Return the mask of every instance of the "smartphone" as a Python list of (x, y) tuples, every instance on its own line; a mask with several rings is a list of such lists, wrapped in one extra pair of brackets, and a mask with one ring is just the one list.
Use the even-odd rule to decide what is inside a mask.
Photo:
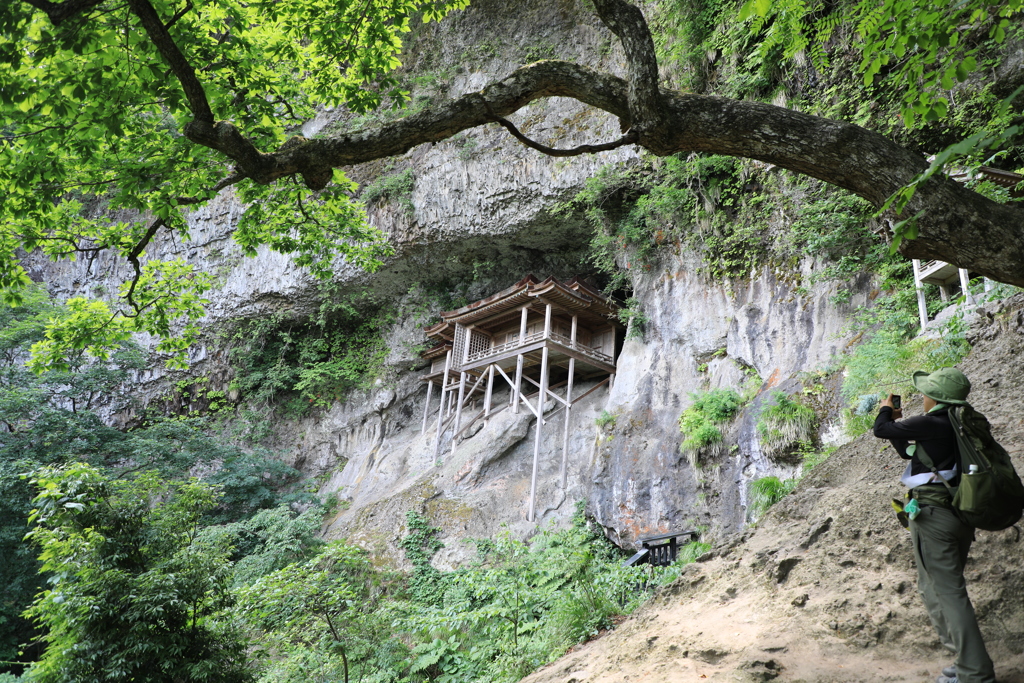
[(894, 410), (897, 410), (901, 409), (901, 395), (892, 395), (892, 401)]

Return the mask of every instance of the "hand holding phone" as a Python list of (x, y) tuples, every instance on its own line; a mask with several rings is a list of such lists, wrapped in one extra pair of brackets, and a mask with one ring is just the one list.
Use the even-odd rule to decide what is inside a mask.
[(893, 419), (898, 419), (902, 417), (901, 404), (901, 397), (898, 395), (891, 394), (882, 401), (881, 406), (884, 407), (890, 407), (893, 411)]

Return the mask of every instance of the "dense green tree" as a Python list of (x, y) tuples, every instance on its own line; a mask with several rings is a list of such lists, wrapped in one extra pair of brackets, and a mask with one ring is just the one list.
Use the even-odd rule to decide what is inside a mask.
[(213, 488), (197, 482), (168, 483), (152, 472), (133, 479), (111, 479), (89, 465), (77, 464), (38, 470), (31, 479), (37, 491), (29, 539), (39, 547), (43, 570), (50, 573), (48, 585), (27, 613), (44, 628), (45, 654), (27, 672), (28, 681), (63, 683), (70, 681), (232, 682), (250, 679), (243, 638), (230, 621), (215, 617), (233, 603), (228, 546), (203, 540), (198, 536), (203, 515), (215, 507), (217, 495)]
[(342, 542), (331, 542), (309, 561), (290, 564), (257, 580), (239, 591), (239, 611), (249, 628), (271, 651), (276, 661), (269, 662), (270, 680), (291, 683), (314, 681), (349, 683), (364, 680), (393, 680), (408, 650), (393, 638), (390, 610), (380, 573), (370, 563), (365, 551)]
[(208, 527), (203, 533), (223, 535), (234, 550), (233, 582), (237, 586), (247, 585), (268, 574), (281, 569), (291, 564), (304, 561), (315, 555), (324, 544), (318, 537), (325, 510), (319, 506), (310, 506), (300, 514), (287, 505), (259, 511), (250, 518), (222, 525)]
[[(125, 435), (101, 422), (91, 409), (99, 402), (116, 407), (127, 404), (129, 398), (120, 390), (121, 384), (141, 363), (141, 355), (131, 346), (115, 351), (109, 360), (90, 359), (83, 353), (72, 355), (66, 368), (37, 375), (25, 368), (30, 346), (44, 337), (46, 322), (64, 313), (62, 308), (53, 304), (41, 288), (33, 286), (25, 290), (21, 307), (0, 306), (0, 558), (0, 585), (4, 586), (4, 598), (0, 605), (0, 660), (11, 662), (19, 660), (19, 648), (32, 640), (33, 626), (21, 615), (43, 585), (36, 554), (24, 540), (33, 493), (24, 475), (45, 464), (60, 464), (70, 458), (103, 460), (123, 458)], [(37, 655), (36, 647), (28, 647), (26, 658)]]
[[(308, 140), (296, 134), (317, 107), (342, 104), (357, 112), (404, 101), (394, 75), (403, 35), (415, 20), (432, 21), (468, 4), (468, 0), (212, 1), (136, 0), (21, 0), (0, 5), (0, 111), (6, 124), (0, 146), (0, 293), (16, 299), (28, 279), (18, 260), (18, 248), (41, 250), (54, 259), (111, 251), (131, 265), (132, 274), (120, 288), (121, 307), (75, 298), (68, 302), (70, 314), (51, 325), (33, 354), (38, 367), (62, 366), (69, 352), (82, 349), (97, 352), (141, 329), (161, 337), (160, 349), (181, 361), (183, 349), (194, 340), (212, 278), (184, 261), (146, 258), (146, 247), (161, 230), (188, 236), (183, 212), (233, 185), (247, 207), (233, 234), (248, 255), (262, 245), (291, 254), (318, 276), (329, 277), (338, 257), (372, 268), (388, 253), (377, 232), (368, 228), (341, 169), (450, 137), (469, 128), (497, 122), (530, 147), (554, 155), (593, 153), (632, 143), (660, 156), (683, 152), (709, 152), (758, 159), (841, 186), (881, 208), (900, 189), (901, 216), (918, 219), (895, 230), (905, 255), (941, 258), (1009, 283), (1024, 284), (1024, 223), (1022, 210), (993, 202), (930, 170), (922, 156), (862, 127), (757, 102), (677, 92), (660, 87), (654, 42), (641, 11), (624, 0), (592, 0), (600, 19), (622, 41), (628, 65), (625, 79), (568, 62), (546, 60), (525, 66), (479, 91), (377, 127)], [(942, 90), (973, 73), (972, 44), (1003, 41), (1007, 21), (1020, 15), (1021, 0), (964, 0), (943, 11), (927, 0), (886, 0), (859, 25), (864, 59), (860, 77), (874, 81), (888, 71), (909, 83), (907, 109), (925, 120), (944, 114)], [(539, 98), (568, 96), (618, 117), (626, 134), (617, 141), (560, 151), (528, 140), (505, 117)], [(815, 23), (832, 5), (802, 0), (751, 0), (746, 12), (760, 21), (752, 28), (796, 51), (811, 38), (825, 45), (835, 22)], [(128, 210), (136, 219), (107, 219), (101, 210)], [(1019, 100), (1007, 97), (1003, 112), (1019, 112)], [(965, 141), (967, 148), (984, 147), (982, 138)]]
[[(115, 410), (129, 403), (123, 384), (142, 359), (132, 344), (112, 352), (107, 360), (90, 358), (83, 353), (70, 357), (67, 367), (34, 374), (24, 366), (31, 345), (44, 337), (46, 321), (65, 312), (52, 303), (40, 287), (27, 288), (21, 306), (0, 307), (0, 540), (0, 585), (6, 586), (0, 606), (0, 661), (17, 662), (19, 647), (33, 640), (33, 627), (22, 615), (48, 577), (39, 573), (40, 564), (31, 546), (24, 541), (34, 493), (25, 476), (43, 466), (59, 466), (69, 462), (87, 462), (110, 476), (122, 477), (146, 471), (169, 482), (179, 482), (195, 468), (202, 473), (207, 484), (218, 486), (219, 493), (213, 505), (203, 509), (203, 524), (243, 520), (264, 509), (291, 502), (310, 503), (313, 497), (303, 491), (287, 492), (288, 487), (297, 481), (299, 473), (263, 447), (244, 451), (225, 442), (210, 419), (199, 417), (162, 419), (126, 432), (106, 425), (92, 409), (100, 405)], [(261, 550), (263, 544), (245, 540), (232, 554), (237, 558)], [(254, 528), (252, 533), (278, 539), (282, 530)], [(312, 525), (316, 508), (303, 518), (303, 529)], [(39, 653), (32, 645), (21, 659), (30, 659)]]
[[(81, 348), (66, 355), (62, 366), (41, 374), (31, 373), (26, 366), (31, 347), (44, 339), (47, 326), (63, 318), (68, 311), (53, 302), (42, 287), (34, 284), (23, 289), (20, 305), (0, 307), (0, 449), (12, 453), (12, 443), (22, 441), (23, 455), (41, 461), (59, 462), (61, 454), (70, 450), (93, 449), (79, 440), (87, 432), (95, 439), (103, 439), (90, 412), (101, 404), (115, 412), (130, 406), (131, 400), (123, 385), (133, 372), (145, 367), (145, 359), (136, 345), (126, 341), (108, 350), (103, 358), (96, 358)], [(50, 429), (48, 443), (33, 443), (30, 434), (36, 426), (57, 421), (56, 415), (62, 415), (68, 431), (61, 435)]]
[(0, 671), (8, 670), (20, 672), (21, 666), (15, 663), (31, 661), (40, 654), (40, 647), (28, 645), (38, 636), (31, 623), (22, 614), (42, 587), (43, 581), (38, 572), (40, 564), (31, 546), (23, 541), (28, 529), (27, 520), (32, 508), (32, 488), (22, 476), (33, 467), (34, 463), (0, 461), (0, 558), (0, 583), (3, 587), (3, 598), (0, 602), (0, 663)]

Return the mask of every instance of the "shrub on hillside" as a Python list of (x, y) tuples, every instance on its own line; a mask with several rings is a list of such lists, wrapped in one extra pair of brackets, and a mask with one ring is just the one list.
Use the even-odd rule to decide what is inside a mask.
[(769, 476), (752, 481), (750, 487), (750, 499), (748, 510), (751, 520), (756, 521), (771, 507), (795, 489), (798, 479), (787, 479), (783, 480), (775, 476)]

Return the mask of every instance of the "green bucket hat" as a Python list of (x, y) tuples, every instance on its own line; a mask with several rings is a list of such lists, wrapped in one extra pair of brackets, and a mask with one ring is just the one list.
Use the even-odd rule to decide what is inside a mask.
[(959, 369), (948, 367), (929, 373), (922, 371), (918, 371), (913, 374), (913, 382), (916, 388), (923, 394), (940, 403), (963, 405), (967, 403), (966, 399), (971, 389), (971, 385), (968, 379)]

